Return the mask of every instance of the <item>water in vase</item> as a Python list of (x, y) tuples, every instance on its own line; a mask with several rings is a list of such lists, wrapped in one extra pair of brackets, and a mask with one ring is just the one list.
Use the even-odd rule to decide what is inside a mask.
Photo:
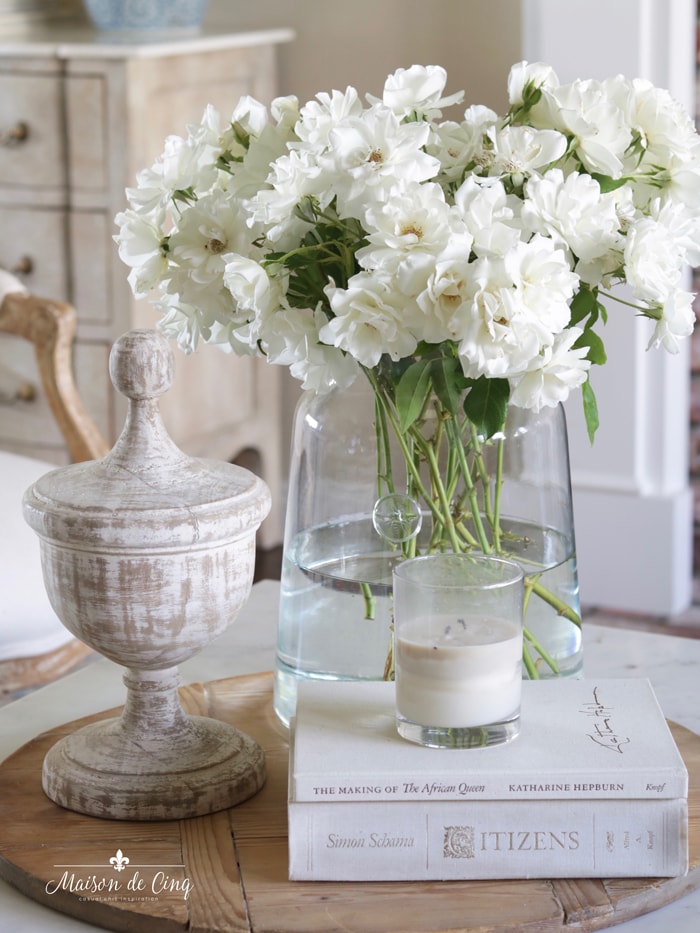
[[(274, 703), (277, 716), (286, 724), (295, 711), (297, 682), (301, 679), (381, 680), (392, 638), (392, 568), (402, 558), (400, 549), (392, 549), (373, 532), (370, 516), (362, 516), (339, 522), (331, 523), (298, 534), (285, 549), (282, 571), (277, 655), (275, 663)], [(526, 574), (537, 574), (541, 589), (551, 593), (579, 612), (579, 602), (575, 557), (562, 551), (562, 538), (551, 530), (512, 521), (507, 527), (507, 554), (520, 562)], [(582, 671), (581, 628), (559, 615), (549, 603), (533, 594), (529, 601), (525, 624), (557, 664), (557, 672), (533, 649), (532, 654), (538, 677), (577, 676)]]
[(384, 548), (372, 528), (370, 516), (364, 516), (322, 526), (299, 534), (285, 550), (281, 578), (280, 614), (274, 688), (276, 713), (286, 724), (295, 709), (297, 680), (302, 679), (382, 679), (392, 637), (392, 567), (401, 556), (401, 551)]
[[(502, 546), (503, 555), (519, 562), (526, 576), (526, 582), (536, 582), (537, 587), (526, 597), (525, 616), (526, 644), (529, 648), (536, 676), (541, 679), (559, 676), (574, 677), (582, 675), (583, 659), (580, 603), (576, 556), (572, 548), (571, 539), (556, 530), (520, 520), (504, 518), (501, 523), (503, 531)], [(527, 637), (527, 632), (532, 635), (551, 659), (551, 664)], [(563, 608), (579, 621), (575, 623), (561, 613)], [(529, 676), (524, 666), (524, 677)]]

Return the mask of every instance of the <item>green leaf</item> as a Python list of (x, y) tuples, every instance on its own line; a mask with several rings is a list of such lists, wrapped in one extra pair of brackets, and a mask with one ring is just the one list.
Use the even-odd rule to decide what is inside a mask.
[(506, 379), (487, 378), (483, 376), (473, 382), (464, 402), (464, 412), (480, 433), (486, 440), (503, 428), (505, 422), (510, 391), (510, 386)]
[(574, 345), (575, 348), (588, 347), (587, 357), (593, 364), (602, 365), (606, 363), (607, 357), (603, 342), (599, 335), (593, 331), (590, 327), (587, 327)]
[(411, 365), (403, 374), (396, 385), (395, 402), (400, 424), (401, 431), (404, 432), (408, 430), (418, 417), (423, 407), (430, 383), (430, 360), (421, 360)]
[(173, 201), (176, 203), (180, 201), (187, 204), (197, 201), (197, 196), (192, 185), (187, 188), (174, 190), (171, 196)]
[(453, 416), (458, 413), (463, 393), (468, 384), (458, 360), (452, 357), (441, 357), (432, 361), (431, 366), (431, 372), (434, 390), (443, 408)]
[(244, 149), (248, 150), (250, 147), (251, 136), (243, 128), (239, 122), (232, 122), (231, 125), (232, 134), (235, 139)]
[(630, 180), (626, 177), (622, 177), (615, 179), (609, 176), (597, 173), (592, 173), (592, 178), (597, 181), (600, 187), (601, 193), (607, 193), (618, 189), (626, 184)]
[(571, 317), (570, 324), (577, 325), (596, 311), (597, 300), (595, 292), (589, 288), (584, 286), (577, 293), (574, 297), (570, 305)]
[(593, 446), (596, 432), (599, 426), (599, 419), (598, 408), (595, 394), (590, 383), (590, 379), (587, 379), (582, 388), (582, 393), (583, 407), (589, 441)]

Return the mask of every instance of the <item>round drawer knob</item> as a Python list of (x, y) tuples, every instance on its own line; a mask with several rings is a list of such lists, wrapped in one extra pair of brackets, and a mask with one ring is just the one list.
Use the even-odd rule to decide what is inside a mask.
[(20, 258), (10, 270), (14, 275), (30, 275), (34, 270), (34, 262), (32, 257), (25, 255)]
[(29, 125), (23, 121), (19, 121), (7, 131), (0, 131), (0, 145), (10, 148), (19, 145), (27, 140), (29, 136)]

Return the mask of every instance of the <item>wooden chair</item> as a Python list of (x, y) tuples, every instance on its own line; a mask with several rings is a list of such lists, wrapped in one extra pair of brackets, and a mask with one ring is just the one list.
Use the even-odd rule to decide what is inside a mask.
[[(66, 442), (72, 460), (76, 462), (103, 457), (110, 449), (83, 404), (74, 381), (72, 366), (72, 351), (77, 319), (76, 312), (72, 305), (31, 295), (16, 278), (0, 269), (0, 332), (22, 337), (34, 345), (38, 372), (52, 413)], [(33, 612), (33, 601), (39, 596), (37, 613), (43, 613), (41, 635), (33, 644), (30, 636), (23, 640), (21, 631), (6, 632), (6, 649), (0, 664), (0, 691), (7, 696), (42, 685), (69, 671), (89, 655), (92, 651), (77, 639), (69, 637), (46, 603), (41, 605), (41, 593), (19, 593), (20, 606), (32, 600), (32, 606), (26, 606), (27, 613)], [(12, 550), (18, 537), (26, 541), (18, 508), (23, 490), (52, 466), (0, 450), (1, 485), (8, 501), (8, 514), (0, 528), (0, 543), (4, 532), (14, 539), (4, 544)], [(20, 656), (7, 658), (8, 642), (20, 645)], [(26, 561), (38, 561), (38, 540), (35, 547), (28, 548)], [(49, 651), (40, 649), (52, 640), (61, 643)], [(4, 625), (13, 626), (14, 618), (5, 618)], [(9, 514), (9, 505), (13, 510), (14, 519)], [(0, 601), (9, 597), (0, 593)]]
[[(77, 314), (74, 306), (29, 294), (12, 276), (5, 273), (0, 275), (0, 331), (22, 337), (34, 344), (38, 370), (49, 405), (68, 447), (73, 462), (100, 458), (108, 452), (108, 447), (83, 404), (74, 381), (72, 365), (72, 350), (77, 321)], [(3, 284), (12, 286), (9, 280), (16, 282), (19, 291), (6, 291), (3, 298)]]

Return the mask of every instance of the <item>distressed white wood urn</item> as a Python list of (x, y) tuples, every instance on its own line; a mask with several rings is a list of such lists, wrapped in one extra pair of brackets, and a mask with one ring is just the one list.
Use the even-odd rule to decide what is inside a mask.
[(215, 719), (186, 716), (179, 701), (177, 666), (231, 625), (249, 596), (254, 567), (256, 531), (270, 509), (270, 494), (264, 482), (245, 469), (225, 462), (188, 458), (166, 433), (158, 409), (158, 398), (172, 384), (173, 355), (164, 337), (152, 330), (134, 330), (119, 338), (110, 352), (110, 373), (114, 387), (130, 400), (125, 426), (114, 448), (103, 459), (60, 468), (43, 475), (24, 495), (24, 517), (40, 538), (43, 575), (51, 603), (65, 627), (97, 651), (125, 668), (126, 701), (122, 716), (90, 725), (58, 741), (44, 759), (42, 782), (47, 797), (66, 808), (99, 817), (135, 820), (181, 819), (232, 807), (254, 794), (265, 781), (264, 752), (252, 738)]

